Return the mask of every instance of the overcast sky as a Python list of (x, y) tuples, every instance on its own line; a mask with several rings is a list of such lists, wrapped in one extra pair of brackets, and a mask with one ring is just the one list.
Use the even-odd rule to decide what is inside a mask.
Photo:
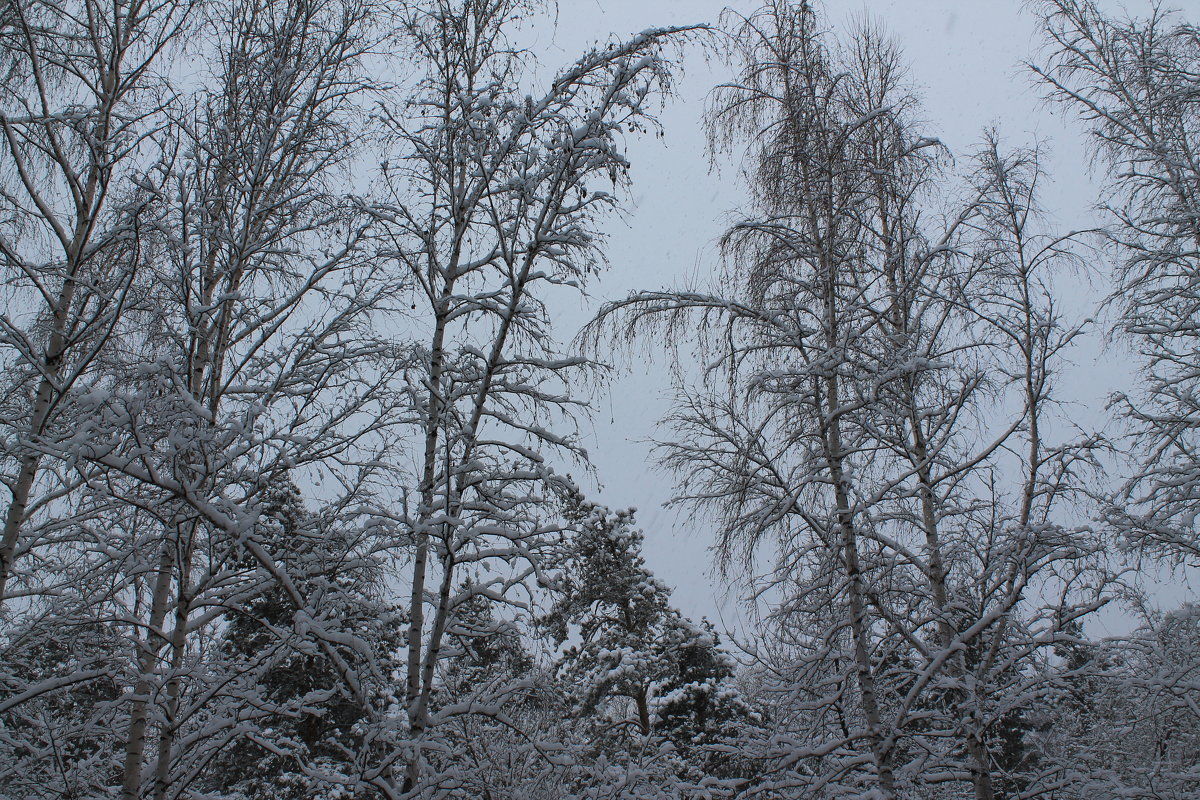
[[(1035, 20), (1017, 0), (878, 0), (851, 2), (827, 2), (828, 20), (836, 29), (865, 13), (876, 17), (898, 40), (911, 64), (911, 81), (925, 103), (926, 132), (940, 138), (959, 159), (974, 149), (985, 127), (994, 126), (1011, 147), (1040, 143), (1049, 149), (1050, 182), (1042, 198), (1061, 230), (1091, 228), (1095, 190), (1089, 181), (1084, 140), (1072, 124), (1042, 102), (1023, 61), (1036, 58), (1039, 42)], [(602, 300), (619, 298), (634, 290), (704, 284), (717, 262), (714, 243), (743, 198), (734, 163), (715, 172), (708, 169), (700, 120), (709, 88), (728, 77), (724, 67), (695, 49), (688, 55), (678, 93), (661, 115), (664, 136), (629, 142), (634, 184), (626, 220), (609, 224), (611, 270), (591, 287), (591, 303), (563, 310), (560, 333), (565, 336), (587, 320)], [(649, 566), (675, 590), (675, 601), (687, 614), (720, 619), (735, 627), (739, 612), (711, 575), (711, 527), (701, 518), (661, 507), (671, 494), (673, 478), (655, 469), (648, 441), (666, 408), (668, 362), (664, 353), (657, 360), (649, 355), (636, 357), (596, 401), (597, 412), (587, 442), (595, 468), (595, 480), (583, 479), (586, 489), (611, 507), (638, 507)], [(716, 21), (726, 3), (709, 0), (562, 0), (557, 25), (535, 30), (535, 48), (546, 67), (573, 60), (589, 43), (654, 27)], [(1075, 354), (1077, 365), (1070, 384), (1080, 399), (1079, 422), (1089, 426), (1099, 419), (1104, 397), (1128, 374), (1112, 352), (1102, 353), (1096, 340)], [(1068, 297), (1082, 314), (1089, 314), (1097, 294), (1080, 283)], [(1123, 4), (1134, 16), (1145, 11), (1148, 1)], [(748, 14), (757, 3), (733, 3), (733, 7)], [(1120, 4), (1100, 3), (1116, 14)]]

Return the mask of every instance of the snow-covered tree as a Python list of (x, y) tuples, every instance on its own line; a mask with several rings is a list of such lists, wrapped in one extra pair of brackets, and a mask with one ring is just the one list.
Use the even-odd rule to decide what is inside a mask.
[(174, 155), (156, 174), (156, 194), (163, 208), (144, 244), (154, 255), (137, 285), (139, 299), (123, 318), (121, 350), (110, 357), (111, 382), (85, 396), (87, 426), (64, 454), (92, 478), (84, 496), (111, 509), (106, 550), (92, 552), (100, 569), (116, 564), (118, 583), (111, 597), (132, 662), (125, 673), (122, 797), (174, 797), (188, 789), (246, 716), (245, 687), (227, 674), (212, 630), (242, 603), (261, 595), (264, 582), (281, 588), (292, 606), (294, 633), (323, 651), (351, 695), (366, 694), (352, 664), (336, 651), (347, 642), (324, 625), (338, 613), (305, 596), (259, 535), (271, 485), (294, 475), (341, 484), (327, 498), (326, 529), (366, 530), (344, 504), (364, 500), (391, 415), (378, 370), (392, 356), (369, 332), (369, 315), (385, 310), (392, 286), (365, 255), (364, 240), (371, 220), (333, 184), (353, 153), (348, 146), (364, 81), (360, 64), (373, 20), (362, 5), (255, 0), (213, 6), (189, 42), (212, 64), (213, 81), (178, 98), (171, 108)]
[(1200, 308), (1195, 279), (1200, 263), (1200, 165), (1196, 155), (1200, 134), (1200, 31), (1193, 21), (1153, 3), (1144, 19), (1108, 16), (1091, 0), (1051, 0), (1039, 4), (1047, 40), (1046, 58), (1033, 69), (1064, 108), (1084, 124), (1109, 180), (1103, 204), (1110, 218), (1109, 234), (1118, 260), (1112, 302), (1121, 312), (1120, 330), (1140, 360), (1139, 386), (1116, 396), (1114, 406), (1131, 428), (1135, 442), (1134, 470), (1114, 503), (1109, 521), (1135, 545), (1177, 561), (1198, 564), (1200, 542), (1195, 524), (1200, 470), (1197, 429), (1200, 424), (1200, 405), (1197, 400), (1196, 321)]
[(119, 700), (122, 691), (119, 653), (125, 642), (103, 621), (104, 606), (98, 603), (82, 612), (70, 606), (42, 608), (37, 615), (24, 615), (19, 628), (8, 628), (0, 654), (5, 668), (0, 686), (0, 786), (0, 798), (84, 798), (101, 796), (119, 774), (119, 748), (110, 731), (121, 720)]
[(562, 298), (579, 297), (605, 265), (604, 224), (631, 184), (625, 139), (654, 127), (655, 104), (671, 89), (673, 49), (699, 29), (667, 27), (601, 43), (556, 71), (523, 44), (554, 5), (537, 0), (220, 0), (0, 1), (0, 484), (0, 798), (515, 800), (754, 798), (1187, 798), (1200, 787), (1196, 609), (1148, 612), (1132, 635), (1092, 642), (1087, 621), (1116, 585), (1103, 531), (1175, 565), (1196, 562), (1195, 341), (1198, 33), (1181, 15), (1153, 9), (1148, 20), (1109, 19), (1089, 0), (1038, 0), (1051, 48), (1037, 73), (1090, 125), (1111, 180), (1107, 196), (1125, 337), (1143, 354), (1145, 387), (1119, 396), (1136, 466), (1097, 530), (1087, 525), (1108, 440), (1078, 431), (1060, 411), (1063, 360), (1089, 326), (1071, 321), (1059, 278), (1086, 263), (1083, 234), (1057, 234), (1040, 207), (1042, 151), (1005, 147), (995, 132), (958, 161), (924, 130), (898, 46), (869, 18), (835, 30), (814, 2), (779, 0), (725, 21), (735, 75), (712, 94), (710, 137), (716, 160), (742, 157), (751, 208), (721, 238), (724, 265), (714, 288), (642, 292), (606, 307), (582, 340), (590, 346), (653, 332), (704, 366), (675, 370), (678, 392), (659, 453), (680, 480), (677, 500), (715, 520), (717, 565), (751, 597), (756, 624), (737, 633), (736, 662), (710, 623), (686, 619), (649, 567), (633, 514), (588, 502), (561, 469), (588, 463), (579, 429), (604, 353), (562, 343), (553, 325)]
[(682, 387), (661, 452), (681, 480), (677, 501), (704, 506), (718, 515), (718, 553), (727, 575), (752, 565), (775, 544), (775, 567), (755, 593), (772, 601), (766, 618), (779, 627), (760, 642), (759, 683), (774, 684), (776, 736), (755, 742), (770, 777), (756, 791), (832, 787), (890, 797), (967, 783), (977, 798), (991, 798), (1008, 761), (1015, 709), (1036, 695), (1034, 668), (1056, 641), (1058, 625), (1102, 606), (1105, 572), (1087, 573), (1100, 544), (1074, 521), (1068, 506), (1098, 443), (1091, 436), (1074, 445), (1051, 444), (1046, 432), (1053, 409), (1053, 376), (1080, 328), (1061, 319), (1051, 290), (1055, 273), (1074, 263), (1071, 237), (1057, 238), (1039, 226), (1036, 192), (1039, 170), (1032, 154), (1003, 155), (994, 138), (987, 141), (973, 177), (960, 182), (947, 168), (940, 143), (920, 134), (899, 51), (878, 28), (867, 22), (840, 36), (825, 29), (814, 4), (777, 2), (740, 21), (734, 39), (742, 72), (718, 92), (712, 116), (715, 147), (747, 147), (747, 178), (755, 209), (724, 235), (727, 268), (719, 292), (643, 292), (607, 307), (597, 328), (618, 323), (623, 331), (700, 329), (707, 373)]
[(737, 752), (736, 744), (752, 730), (766, 725), (762, 710), (746, 700), (737, 681), (737, 662), (722, 647), (720, 638), (710, 622), (704, 619), (697, 626), (684, 619), (683, 624), (691, 629), (690, 635), (674, 648), (672, 671), (659, 686), (654, 700), (653, 731), (671, 742), (683, 759), (682, 778), (696, 784), (723, 784), (736, 790), (752, 779), (755, 771), (752, 761)]
[(643, 736), (650, 734), (653, 722), (651, 704), (659, 685), (673, 675), (675, 651), (692, 642), (692, 633), (669, 601), (671, 591), (646, 568), (641, 552), (643, 534), (633, 526), (633, 511), (611, 512), (574, 494), (567, 498), (563, 516), (576, 528), (557, 561), (563, 572), (553, 607), (539, 622), (559, 646), (569, 643), (559, 662), (560, 679), (574, 696), (581, 716), (597, 716), (600, 727), (630, 725)]
[(1198, 635), (1196, 607), (1187, 604), (1170, 612), (1142, 610), (1143, 624), (1130, 635), (1095, 643), (1082, 636), (1061, 650), (1060, 669), (1065, 692), (1035, 712), (1042, 717), (1042, 729), (1036, 736), (1045, 774), (1052, 775), (1062, 797), (1184, 798), (1194, 795), (1200, 785), (1200, 725), (1196, 712), (1200, 658), (1196, 654)]
[[(205, 782), (214, 789), (251, 798), (306, 798), (325, 792), (336, 794), (340, 779), (353, 788), (355, 773), (361, 773), (368, 709), (356, 698), (324, 653), (294, 630), (295, 605), (277, 581), (270, 581), (232, 608), (227, 625), (221, 633), (220, 658), (227, 672), (234, 674), (253, 712), (242, 710), (237, 728), (210, 766)], [(400, 671), (399, 656), (403, 649), (404, 620), (381, 597), (379, 560), (357, 556), (337, 530), (324, 530), (320, 519), (305, 510), (298, 488), (288, 483), (265, 489), (266, 498), (255, 536), (276, 563), (282, 565), (312, 608), (319, 608), (333, 621), (326, 633), (357, 641), (357, 647), (343, 649), (343, 657), (354, 665), (378, 705), (394, 702)], [(240, 560), (252, 568), (255, 559), (245, 554)]]
[[(0, 153), (0, 272), (8, 294), (0, 321), (0, 356), (4, 374), (0, 412), (5, 499), (0, 537), (0, 606), (20, 557), (39, 548), (42, 528), (54, 539), (54, 517), (65, 514), (62, 499), (79, 487), (80, 477), (54, 460), (55, 446), (78, 432), (83, 415), (73, 395), (112, 380), (95, 366), (109, 346), (147, 253), (146, 235), (157, 226), (155, 175), (172, 156), (165, 105), (171, 101), (164, 53), (176, 45), (194, 9), (191, 2), (148, 3), (132, 0), (105, 4), (16, 0), (4, 4), (0, 26)], [(20, 594), (37, 591), (42, 579), (36, 575)]]
[[(814, 698), (816, 727), (798, 734), (814, 758), (840, 753), (832, 762), (805, 767), (817, 786), (834, 780), (875, 786), (883, 797), (895, 797), (895, 731), (885, 719), (889, 693), (878, 632), (879, 547), (870, 539), (878, 446), (872, 434), (881, 388), (912, 371), (884, 350), (879, 325), (895, 287), (888, 282), (885, 244), (900, 242), (908, 253), (924, 247), (901, 209), (883, 205), (898, 193), (903, 202), (932, 167), (930, 142), (913, 135), (906, 119), (911, 101), (898, 89), (885, 44), (869, 29), (844, 49), (820, 33), (820, 19), (812, 6), (773, 2), (743, 21), (733, 39), (743, 71), (717, 98), (713, 123), (718, 147), (747, 135), (750, 155), (749, 182), (760, 216), (745, 219), (725, 236), (730, 266), (723, 282), (733, 293), (644, 293), (614, 307), (639, 320), (665, 319), (675, 325), (700, 315), (716, 352), (711, 383), (682, 391), (664, 447), (665, 462), (681, 476), (680, 499), (713, 507), (719, 518), (718, 548), (726, 566), (752, 560), (769, 537), (777, 539), (789, 612), (822, 619), (828, 627), (812, 629), (811, 664), (791, 667), (795, 678), (815, 688), (826, 679), (809, 672), (836, 666), (840, 695)], [(847, 691), (853, 694), (854, 713), (840, 729), (820, 726)], [(898, 225), (892, 236), (878, 227), (877, 215)]]
[[(83, 782), (127, 798), (176, 798), (193, 791), (401, 793), (453, 792), (469, 768), (451, 753), (455, 719), (489, 719), (529, 676), (468, 663), (508, 641), (479, 620), (509, 604), (525, 605), (559, 527), (540, 506), (563, 482), (545, 464), (544, 450), (583, 455), (569, 431), (577, 402), (569, 383), (589, 362), (558, 351), (550, 332), (545, 293), (582, 284), (603, 263), (599, 220), (626, 179), (622, 137), (651, 123), (650, 106), (670, 77), (661, 49), (679, 33), (660, 29), (597, 48), (535, 90), (536, 70), (509, 37), (521, 20), (542, 10), (537, 2), (312, 3), (307, 0), (229, 0), (190, 17), (187, 5), (113, 6), (95, 14), (33, 3), (3, 6), (5, 133), (16, 161), (5, 161), (5, 237), (37, 218), (67, 251), (65, 268), (33, 239), (5, 239), (4, 263), (50, 305), (48, 313), (10, 322), (13, 375), (36, 390), (26, 405), (69, 417), (59, 429), (25, 430), (19, 387), (10, 392), (13, 520), (47, 519), (52, 538), (36, 541), (8, 525), (0, 573), (33, 546), (55, 584), (55, 596), (26, 601), (3, 635), (14, 666), (3, 674), (3, 711), (17, 719), (107, 678), (121, 688), (90, 717), (51, 721), (39, 731), (6, 731), (3, 744), (30, 776), (65, 762), (43, 743), (106, 729)], [(49, 620), (91, 625), (111, 646), (104, 664), (63, 657), (42, 670), (25, 669)], [(372, 200), (346, 194), (358, 171), (356, 140), (388, 150)], [(206, 80), (146, 67), (178, 34)], [(409, 604), (395, 615), (378, 590), (397, 567), (407, 571)], [(372, 82), (368, 68), (392, 59), (413, 67), (394, 88)], [(20, 508), (44, 484), (55, 507)], [(555, 743), (535, 741), (527, 752), (549, 764)], [(117, 181), (118, 155), (146, 173)], [(390, 688), (396, 646), (402, 647), (401, 686)], [(70, 389), (104, 350), (85, 391)], [(106, 191), (133, 217), (100, 209)], [(277, 494), (293, 481), (304, 491), (281, 506)], [(408, 635), (398, 636), (379, 616), (405, 620)], [(66, 213), (45, 197), (62, 187)], [(92, 20), (82, 36), (59, 35)], [(80, 91), (101, 96), (95, 111)]]
[(572, 530), (557, 561), (561, 572), (553, 588), (554, 604), (537, 622), (562, 651), (556, 665), (560, 685), (568, 693), (580, 723), (613, 754), (628, 750), (631, 741), (653, 737), (672, 742), (682, 763), (678, 778), (693, 781), (741, 777), (733, 758), (720, 747), (729, 745), (741, 726), (753, 723), (759, 716), (742, 700), (734, 682), (734, 664), (707, 620), (695, 625), (670, 604), (670, 589), (650, 572), (642, 555), (643, 534), (635, 528), (633, 510), (613, 512), (572, 492), (565, 496), (563, 514)]
[(462, 609), (477, 597), (527, 606), (525, 585), (550, 566), (544, 561), (559, 528), (542, 510), (565, 482), (550, 469), (546, 456), (581, 457), (572, 422), (582, 405), (572, 384), (584, 378), (592, 362), (564, 352), (553, 336), (546, 302), (551, 291), (577, 290), (603, 265), (599, 220), (616, 202), (614, 191), (627, 180), (622, 137), (651, 124), (651, 103), (668, 85), (668, 65), (661, 48), (680, 38), (680, 30), (655, 30), (598, 47), (541, 83), (526, 53), (511, 43), (518, 23), (542, 7), (526, 0), (436, 0), (401, 8), (396, 42), (414, 70), (407, 94), (380, 108), (389, 153), (381, 168), (385, 196), (373, 209), (389, 245), (379, 254), (411, 289), (411, 314), (397, 320), (410, 338), (409, 365), (397, 375), (412, 421), (412, 473), (394, 497), (397, 517), (411, 536), (412, 550), (403, 550), (409, 593), (405, 709), (410, 740), (403, 790), (417, 792), (426, 780), (453, 783), (453, 776), (425, 766), (437, 728), (455, 714), (484, 709), (486, 704), (434, 711), (440, 662), (448, 656), (447, 638)]

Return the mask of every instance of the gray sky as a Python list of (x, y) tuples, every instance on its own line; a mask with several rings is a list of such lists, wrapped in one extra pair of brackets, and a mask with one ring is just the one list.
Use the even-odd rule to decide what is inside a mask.
[[(826, 2), (829, 22), (838, 27), (866, 13), (875, 17), (898, 39), (911, 64), (911, 81), (924, 100), (927, 132), (940, 138), (959, 159), (972, 150), (985, 127), (994, 126), (1012, 147), (1041, 143), (1051, 151), (1047, 164), (1052, 182), (1046, 185), (1042, 199), (1062, 231), (1094, 225), (1089, 209), (1096, 192), (1089, 180), (1084, 142), (1077, 129), (1043, 104), (1022, 61), (1035, 57), (1039, 43), (1035, 21), (1018, 0), (877, 0), (853, 2)], [(733, 163), (714, 173), (708, 169), (700, 120), (708, 90), (727, 76), (723, 65), (707, 62), (697, 48), (689, 53), (678, 93), (661, 116), (665, 136), (629, 142), (634, 186), (626, 220), (609, 224), (611, 270), (591, 287), (591, 304), (563, 310), (561, 334), (566, 336), (593, 313), (602, 300), (619, 298), (634, 290), (704, 283), (716, 264), (714, 243), (743, 198)], [(722, 602), (723, 590), (711, 576), (711, 528), (702, 518), (661, 508), (671, 494), (672, 477), (654, 468), (648, 440), (666, 409), (668, 361), (638, 355), (596, 401), (597, 413), (587, 442), (601, 487), (596, 496), (612, 507), (638, 507), (649, 566), (675, 590), (675, 602), (691, 617), (705, 615), (735, 627), (738, 613), (734, 602)], [(535, 48), (548, 68), (573, 59), (590, 43), (612, 32), (623, 36), (650, 27), (716, 21), (725, 3), (712, 0), (562, 0), (556, 29), (537, 30)], [(1071, 385), (1079, 397), (1078, 421), (1093, 427), (1101, 417), (1103, 399), (1129, 372), (1093, 338), (1076, 353)], [(1098, 293), (1081, 282), (1068, 291), (1082, 316), (1090, 314)], [(1145, 0), (1124, 4), (1135, 16), (1150, 6)], [(758, 4), (745, 1), (732, 6), (747, 14)], [(1117, 2), (1100, 3), (1117, 13)]]

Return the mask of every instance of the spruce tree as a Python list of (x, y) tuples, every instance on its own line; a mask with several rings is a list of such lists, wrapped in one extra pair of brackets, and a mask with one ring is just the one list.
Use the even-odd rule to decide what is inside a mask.
[[(296, 633), (295, 610), (283, 588), (271, 580), (232, 613), (220, 647), (233, 672), (246, 669), (258, 676), (253, 690), (264, 713), (218, 757), (214, 772), (215, 788), (257, 800), (299, 800), (316, 796), (342, 775), (355, 772), (362, 752), (361, 727), (367, 712), (352, 696), (325, 654)], [(263, 514), (252, 536), (286, 565), (296, 583), (326, 618), (337, 620), (340, 630), (368, 642), (381, 661), (372, 668), (364, 664), (363, 674), (376, 673), (376, 692), (387, 692), (402, 644), (404, 621), (399, 613), (371, 596), (370, 561), (354, 557), (344, 532), (325, 530), (317, 518), (305, 510), (299, 490), (289, 481), (264, 488)], [(351, 650), (345, 656), (356, 663), (364, 656)], [(244, 567), (255, 562), (246, 554)]]
[(592, 723), (599, 739), (625, 743), (638, 737), (654, 737), (673, 744), (681, 760), (681, 778), (732, 777), (739, 771), (726, 753), (712, 746), (732, 739), (739, 727), (758, 719), (733, 685), (733, 659), (719, 647), (719, 638), (706, 619), (695, 625), (670, 604), (671, 590), (648, 569), (642, 555), (643, 533), (635, 527), (634, 510), (612, 511), (573, 492), (566, 497), (562, 514), (574, 533), (564, 544), (561, 573), (554, 604), (538, 624), (562, 651), (557, 663), (558, 678), (569, 688), (577, 715)]

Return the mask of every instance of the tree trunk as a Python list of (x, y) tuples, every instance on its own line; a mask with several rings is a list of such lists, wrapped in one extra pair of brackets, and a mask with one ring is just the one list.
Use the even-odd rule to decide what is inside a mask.
[(641, 687), (636, 695), (635, 699), (640, 730), (644, 737), (650, 734), (650, 718), (648, 704), (648, 689), (645, 687)]
[[(74, 300), (75, 286), (74, 267), (65, 278), (54, 315), (54, 327), (48, 343), (43, 367), (44, 371), (35, 396), (25, 445), (27, 449), (21, 456), (18, 477), (13, 487), (11, 501), (5, 514), (3, 534), (0, 544), (0, 609), (2, 609), (8, 580), (14, 563), (18, 541), (41, 460), (41, 454), (29, 449), (35, 439), (44, 433), (48, 423), (55, 393), (54, 382), (58, 377), (66, 345), (64, 332), (70, 307)], [(71, 245), (72, 256), (78, 245)]]
[[(854, 641), (854, 655), (857, 678), (881, 795), (884, 800), (892, 800), (895, 795), (895, 783), (891, 763), (891, 743), (885, 740), (870, 655), (866, 615), (865, 590), (862, 579), (857, 539), (850, 503), (850, 494), (843, 468), (840, 424), (836, 418), (828, 419), (825, 439), (827, 467), (835, 493), (837, 523), (840, 531), (847, 586), (851, 630)], [(840, 396), (836, 376), (827, 379), (828, 409), (838, 409)]]
[[(968, 753), (973, 763), (972, 774), (972, 781), (976, 800), (993, 800), (994, 794), (991, 777), (990, 760), (985, 742), (973, 732), (968, 734), (967, 739)], [(980, 728), (977, 723), (976, 728)]]
[(139, 679), (136, 685), (126, 740), (121, 799), (126, 800), (139, 800), (141, 793), (141, 773), (143, 764), (152, 678), (159, 648), (153, 641), (164, 639), (162, 628), (167, 615), (175, 552), (174, 543), (168, 540), (163, 542), (153, 591), (150, 618), (139, 657)]
[(170, 676), (166, 685), (166, 713), (159, 740), (154, 793), (155, 800), (165, 800), (170, 786), (170, 775), (173, 740), (178, 728), (179, 699), (181, 684), (180, 674), (186, 645), (190, 605), (186, 594), (191, 560), (189, 547), (181, 565), (174, 619), (174, 627), (171, 637)]

